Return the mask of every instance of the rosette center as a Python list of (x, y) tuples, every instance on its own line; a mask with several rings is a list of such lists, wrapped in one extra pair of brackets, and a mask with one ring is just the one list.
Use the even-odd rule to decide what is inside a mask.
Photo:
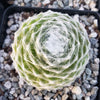
[(66, 39), (64, 35), (66, 35), (66, 32), (65, 34), (64, 31), (60, 29), (56, 28), (52, 27), (54, 28), (52, 28), (49, 30), (48, 30), (46, 34), (47, 38), (46, 38), (44, 43), (43, 44), (44, 49), (50, 53), (48, 54), (50, 54), (55, 57), (60, 57), (64, 55), (65, 50), (67, 47), (68, 42), (67, 35), (66, 37)]

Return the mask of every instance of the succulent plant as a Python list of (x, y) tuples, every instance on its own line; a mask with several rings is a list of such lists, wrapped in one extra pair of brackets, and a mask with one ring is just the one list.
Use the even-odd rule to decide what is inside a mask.
[(20, 76), (21, 77), (30, 85), (32, 85), (36, 87), (36, 88), (40, 90), (44, 89), (51, 90), (56, 90), (61, 88), (65, 86), (70, 86), (72, 82), (82, 74), (89, 59), (89, 51), (90, 45), (87, 33), (85, 29), (82, 25), (82, 24), (76, 21), (71, 17), (67, 14), (63, 14), (59, 12), (55, 12), (48, 10), (50, 11), (45, 12), (41, 12), (41, 13), (28, 18), (25, 22), (24, 21), (18, 30), (19, 31), (16, 31), (14, 39), (14, 43), (12, 45), (12, 49), (13, 49), (11, 57), (12, 57), (14, 64), (15, 67)]

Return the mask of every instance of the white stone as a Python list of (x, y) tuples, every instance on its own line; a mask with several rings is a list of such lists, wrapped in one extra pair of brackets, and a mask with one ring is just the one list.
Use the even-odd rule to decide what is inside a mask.
[(4, 52), (4, 50), (0, 50), (0, 56), (2, 56)]
[(64, 92), (67, 93), (69, 92), (69, 88), (64, 88)]
[(4, 58), (2, 57), (0, 57), (0, 63), (3, 63), (4, 62)]
[(55, 100), (58, 100), (56, 97)]
[(0, 64), (0, 68), (3, 69), (4, 69), (4, 64)]
[(8, 34), (12, 33), (11, 32), (10, 29), (7, 29), (6, 32)]
[(75, 14), (73, 18), (77, 21), (79, 22), (79, 15), (77, 14)]
[(99, 72), (97, 71), (93, 71), (94, 76), (98, 76)]
[(94, 27), (98, 27), (98, 22), (96, 18), (94, 21)]
[(91, 97), (87, 96), (86, 95), (85, 100), (90, 100), (90, 98)]
[(10, 79), (14, 82), (18, 82), (18, 78), (16, 77), (14, 77)]
[(23, 99), (25, 100), (30, 100), (30, 97), (26, 97), (26, 98)]
[(6, 39), (10, 39), (10, 35), (8, 35), (7, 34)]
[(7, 64), (4, 66), (5, 70), (11, 70), (11, 66), (8, 64)]
[(5, 58), (9, 55), (5, 52), (3, 54), (4, 59)]
[(11, 88), (10, 94), (14, 94), (15, 92), (15, 88)]
[(98, 9), (96, 8), (92, 8), (91, 11), (98, 11)]
[(14, 22), (12, 19), (8, 21), (8, 26), (11, 26)]
[(44, 98), (46, 100), (50, 100), (50, 97), (46, 95)]
[(84, 0), (87, 5), (89, 4), (91, 0)]
[(64, 5), (61, 0), (57, 0), (58, 4), (60, 7), (64, 7)]
[(80, 95), (82, 91), (80, 87), (78, 86), (74, 86), (72, 90), (72, 93), (75, 93), (76, 95)]
[(22, 94), (20, 94), (19, 98), (23, 100), (24, 100), (24, 95)]
[(89, 36), (90, 37), (95, 37), (93, 38), (97, 37), (97, 33), (96, 32), (92, 32)]
[(43, 3), (43, 5), (50, 3), (50, 0), (45, 0), (41, 3)]
[(16, 5), (18, 5), (18, 1), (15, 0), (14, 3)]
[(67, 6), (73, 6), (73, 0), (69, 0), (69, 5)]
[(29, 92), (27, 90), (25, 93), (26, 98), (28, 96)]
[(94, 60), (96, 64), (99, 64), (99, 60), (100, 62), (99, 58), (95, 58), (95, 60)]
[(84, 8), (89, 10), (89, 6), (87, 5), (83, 5)]
[(68, 99), (68, 95), (66, 94), (65, 93), (62, 97), (62, 100), (67, 100)]
[(95, 2), (91, 0), (90, 4), (89, 5), (91, 9), (95, 8), (96, 4)]
[(5, 39), (4, 44), (7, 46), (9, 46), (11, 41), (10, 39)]
[(82, 6), (78, 9), (80, 10), (84, 10), (83, 6)]
[(18, 12), (17, 14), (14, 14), (14, 18), (17, 20), (19, 17), (20, 16)]
[(25, 4), (26, 3), (30, 2), (30, 0), (24, 0)]
[(11, 31), (16, 31), (17, 29), (17, 25), (12, 25), (10, 28)]
[(21, 77), (19, 80), (19, 86), (21, 87), (24, 83), (23, 79)]
[(91, 91), (91, 95), (95, 95), (97, 92), (99, 88), (96, 86), (94, 87), (93, 87)]
[(9, 81), (5, 82), (4, 86), (8, 89), (12, 88), (11, 87), (11, 83), (12, 82)]
[(69, 90), (72, 90), (73, 86), (69, 86), (69, 88), (68, 86)]

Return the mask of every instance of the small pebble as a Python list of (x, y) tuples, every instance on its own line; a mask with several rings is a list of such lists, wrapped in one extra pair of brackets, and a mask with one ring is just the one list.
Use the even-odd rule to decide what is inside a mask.
[(86, 83), (84, 83), (84, 87), (87, 89), (90, 89), (91, 88), (90, 84)]
[(24, 0), (24, 1), (26, 4), (32, 0)]
[(100, 62), (99, 58), (95, 58), (94, 60), (96, 64), (99, 64), (99, 60)]
[(75, 14), (73, 18), (77, 21), (79, 22), (79, 15), (77, 14)]
[(25, 84), (24, 83), (24, 82), (22, 78), (19, 79), (19, 84), (20, 86)]
[(55, 94), (50, 92), (46, 94), (50, 97), (50, 98), (54, 96)]
[(68, 6), (69, 2), (69, 0), (63, 0), (64, 4), (64, 6)]
[(3, 63), (4, 62), (4, 58), (2, 57), (0, 57), (0, 63)]
[(89, 4), (91, 0), (84, 0), (87, 5)]
[(87, 20), (88, 22), (92, 24), (95, 18), (94, 16), (90, 16)]
[(46, 95), (44, 97), (45, 100), (50, 100), (50, 97)]
[(61, 100), (67, 100), (68, 96), (69, 95), (65, 94), (63, 95)]
[(94, 21), (94, 27), (98, 27), (98, 22), (96, 18)]
[(87, 75), (91, 75), (91, 70), (88, 68), (86, 68), (86, 73)]
[(42, 5), (42, 3), (40, 1), (37, 5), (37, 7), (41, 7)]
[(83, 77), (83, 81), (86, 80), (86, 74), (84, 72)]
[(4, 66), (5, 70), (11, 70), (11, 66), (7, 64)]
[(29, 94), (29, 91), (26, 91), (25, 94), (26, 98)]
[(89, 37), (93, 37), (96, 38), (97, 37), (97, 33), (95, 32), (94, 32), (90, 34)]
[(14, 22), (13, 20), (9, 20), (8, 23), (9, 28)]
[(79, 86), (75, 86), (74, 88), (73, 86), (72, 93), (75, 93), (76, 95), (80, 95), (82, 91), (80, 87)]
[(9, 46), (11, 42), (11, 39), (5, 39), (4, 44), (7, 46)]
[(83, 86), (82, 85), (82, 90), (86, 95), (87, 91), (86, 88)]
[(57, 0), (59, 6), (63, 8), (64, 6), (63, 2), (61, 1), (63, 0)]
[(90, 98), (91, 97), (87, 96), (86, 95), (85, 100), (90, 100)]
[(3, 54), (4, 59), (5, 58), (9, 57), (8, 56), (8, 55), (5, 51)]
[(24, 95), (22, 94), (20, 94), (19, 98), (23, 100), (24, 100)]
[(33, 95), (38, 94), (38, 91), (34, 89), (31, 91), (32, 96)]
[(81, 100), (83, 96), (83, 94), (79, 94), (81, 95), (76, 95), (77, 99), (77, 100)]
[(18, 78), (17, 77), (13, 77), (12, 80), (14, 82), (18, 82)]
[(86, 96), (87, 94), (87, 96), (91, 96), (91, 92), (87, 92)]
[(49, 2), (50, 4), (50, 0), (45, 0), (41, 3), (44, 5), (48, 4)]
[(93, 87), (91, 91), (91, 95), (95, 95), (97, 92), (99, 88), (96, 86), (94, 87)]
[(30, 97), (26, 97), (26, 98), (23, 99), (25, 100), (31, 100)]
[(47, 94), (47, 90), (42, 90), (42, 94), (45, 95)]
[(73, 93), (72, 98), (75, 100), (76, 100), (76, 95), (74, 94)]
[(42, 100), (42, 97), (37, 95), (35, 95), (34, 98), (36, 100)]
[(17, 29), (17, 25), (12, 25), (10, 28), (11, 31), (16, 31)]
[(92, 64), (91, 66), (93, 70), (94, 71), (98, 71), (99, 69), (99, 64)]
[(64, 92), (67, 93), (69, 92), (69, 88), (64, 88)]
[(12, 32), (11, 31), (10, 29), (7, 29), (6, 32), (8, 35)]
[(73, 0), (69, 0), (69, 5), (67, 6), (73, 6)]
[(10, 94), (14, 94), (15, 92), (15, 88), (11, 88)]
[(96, 85), (97, 84), (97, 80), (91, 80), (90, 82), (92, 85)]
[(25, 6), (25, 3), (21, 3), (21, 6)]
[(96, 8), (92, 8), (91, 11), (93, 11), (97, 12), (99, 10)]
[(11, 83), (12, 82), (8, 81), (4, 83), (4, 86), (8, 89), (12, 88), (11, 87)]
[(91, 9), (95, 8), (96, 4), (94, 1), (91, 1), (89, 5)]

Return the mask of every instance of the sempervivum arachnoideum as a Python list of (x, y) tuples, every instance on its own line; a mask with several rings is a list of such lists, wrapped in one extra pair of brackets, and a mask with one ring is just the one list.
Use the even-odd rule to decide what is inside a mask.
[(15, 37), (14, 42), (12, 46), (13, 50), (12, 54), (12, 58), (14, 62), (15, 67), (19, 74), (27, 83), (36, 87), (40, 90), (43, 89), (51, 90), (55, 90), (61, 88), (65, 86), (69, 86), (75, 79), (81, 75), (84, 70), (87, 63), (88, 63), (89, 57), (89, 51), (90, 45), (87, 33), (83, 26), (82, 25), (67, 14), (64, 14), (56, 12), (51, 11), (47, 11), (47, 12), (39, 14), (29, 18), (20, 26), (19, 30), (15, 33)]

